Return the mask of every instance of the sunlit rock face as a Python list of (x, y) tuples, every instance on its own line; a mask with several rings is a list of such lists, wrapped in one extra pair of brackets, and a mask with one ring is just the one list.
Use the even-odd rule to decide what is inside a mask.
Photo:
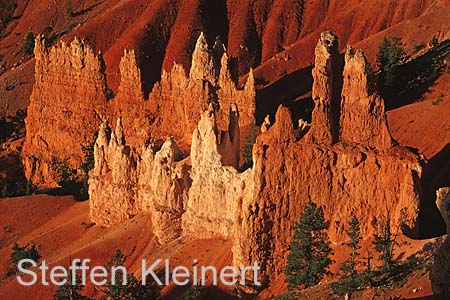
[(148, 98), (144, 100), (141, 71), (137, 63), (136, 55), (133, 50), (125, 50), (119, 65), (120, 69), (120, 83), (116, 92), (108, 89), (105, 77), (105, 66), (100, 54), (95, 54), (86, 42), (76, 39), (69, 44), (62, 42), (48, 50), (42, 37), (36, 38), (35, 57), (36, 55), (35, 82), (26, 120), (27, 135), (22, 155), (26, 176), (39, 186), (57, 186), (58, 171), (55, 161), (68, 158), (70, 166), (74, 170), (80, 167), (84, 159), (82, 147), (90, 144), (102, 121), (107, 119), (111, 124), (121, 117), (124, 133), (130, 146), (137, 147), (149, 141), (163, 141), (169, 136), (173, 136), (184, 151), (189, 150), (192, 134), (200, 119), (200, 114), (212, 105), (216, 114), (218, 131), (227, 131), (229, 111), (232, 104), (240, 107), (239, 125), (244, 127), (254, 123), (256, 91), (252, 70), (243, 88), (237, 88), (234, 68), (223, 45), (221, 49), (211, 49), (206, 42), (205, 36), (200, 34), (192, 58), (192, 65), (188, 76), (182, 66), (175, 63), (170, 72), (162, 71), (161, 80), (155, 84)]
[(90, 143), (106, 111), (106, 85), (102, 67), (103, 62), (100, 56), (96, 55), (90, 47), (83, 41), (76, 39), (69, 43), (62, 42), (48, 50), (42, 37), (37, 37), (34, 52), (36, 60), (35, 71), (35, 82), (28, 109), (26, 121), (26, 137), (22, 154), (26, 178), (33, 180), (34, 184), (45, 186), (56, 186), (57, 172), (54, 159), (70, 158), (69, 162), (72, 167), (80, 166), (84, 158), (80, 147)]
[(188, 189), (191, 183), (189, 175), (190, 166), (183, 159), (183, 155), (172, 138), (168, 138), (159, 151), (155, 151), (154, 145), (143, 146), (140, 154), (135, 153), (133, 149), (126, 145), (121, 123), (121, 119), (118, 119), (115, 131), (111, 131), (106, 122), (101, 125), (98, 137), (94, 149), (95, 167), (90, 173), (89, 185), (90, 203), (90, 218), (97, 223), (106, 226), (118, 224), (138, 214), (151, 212), (154, 226), (153, 230), (160, 242), (164, 243), (180, 236), (181, 232), (181, 218), (186, 200)]
[[(363, 235), (372, 233), (371, 220), (391, 214), (394, 227), (402, 219), (412, 230), (417, 229), (420, 195), (421, 159), (404, 147), (394, 146), (387, 128), (383, 100), (371, 90), (364, 53), (347, 49), (344, 68), (338, 67), (338, 40), (331, 32), (324, 32), (317, 44), (312, 95), (315, 105), (310, 126), (302, 120), (292, 120), (290, 109), (280, 106), (275, 116), (275, 122), (266, 121), (253, 149), (253, 167), (243, 171), (239, 169), (241, 130), (254, 122), (256, 92), (252, 70), (243, 89), (237, 89), (230, 61), (225, 50), (210, 49), (201, 34), (194, 51), (192, 65), (188, 73), (176, 63), (170, 72), (163, 71), (160, 82), (156, 84), (147, 99), (143, 97), (140, 71), (133, 51), (125, 51), (120, 66), (121, 82), (114, 98), (106, 100), (107, 88), (104, 78), (101, 57), (94, 55), (83, 42), (74, 41), (74, 47), (62, 44), (48, 51), (41, 45), (37, 47), (37, 80), (27, 121), (27, 138), (23, 157), (28, 176), (43, 184), (55, 184), (50, 164), (54, 157), (69, 157), (74, 168), (81, 164), (83, 157), (80, 145), (89, 140), (98, 131), (94, 149), (95, 166), (89, 175), (90, 215), (93, 221), (104, 226), (112, 226), (140, 214), (151, 214), (153, 226), (148, 231), (155, 233), (160, 243), (166, 243), (184, 235), (203, 237), (220, 237), (231, 240), (233, 245), (233, 261), (236, 266), (251, 265), (257, 260), (262, 267), (261, 280), (265, 282), (278, 276), (283, 270), (293, 228), (305, 204), (310, 199), (324, 207), (326, 218), (330, 220), (329, 234), (332, 241), (339, 242), (345, 235), (344, 228), (353, 213), (360, 219)], [(83, 82), (84, 86), (80, 91), (86, 97), (77, 102), (76, 93)], [(55, 82), (53, 92), (48, 92), (51, 79)], [(89, 69), (90, 75), (83, 75), (84, 68)], [(52, 126), (47, 120), (60, 120)], [(71, 74), (60, 77), (57, 71)], [(116, 123), (114, 131), (107, 125)]]

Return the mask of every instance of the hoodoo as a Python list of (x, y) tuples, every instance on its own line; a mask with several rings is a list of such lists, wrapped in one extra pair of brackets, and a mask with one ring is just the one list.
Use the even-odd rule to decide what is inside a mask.
[[(362, 51), (348, 49), (345, 62), (342, 95), (332, 95), (333, 79), (343, 75), (332, 61), (336, 54), (337, 40), (331, 33), (325, 32), (318, 43), (313, 91), (316, 101), (311, 127), (305, 136), (297, 135), (289, 109), (279, 106), (273, 126), (268, 121), (253, 147), (253, 167), (239, 172), (239, 145), (241, 114), (239, 102), (217, 111), (212, 103), (200, 116), (191, 138), (190, 155), (184, 156), (176, 145), (177, 137), (170, 137), (159, 150), (145, 144), (135, 146), (122, 144), (117, 137), (122, 130), (120, 121), (110, 139), (105, 141), (104, 124), (96, 144), (95, 167), (90, 181), (91, 215), (93, 221), (106, 225), (111, 225), (140, 213), (152, 213), (154, 232), (163, 244), (183, 234), (200, 238), (221, 237), (232, 240), (234, 266), (246, 266), (257, 260), (261, 266), (261, 281), (266, 282), (282, 273), (293, 227), (297, 221), (302, 208), (310, 198), (323, 207), (326, 216), (330, 221), (329, 235), (333, 241), (340, 241), (345, 235), (343, 220), (348, 220), (352, 214), (361, 219), (361, 231), (366, 235), (373, 231), (371, 221), (390, 214), (394, 225), (401, 221), (413, 230), (417, 228), (420, 196), (421, 159), (407, 149), (393, 144), (387, 128), (383, 100), (370, 90), (365, 59)], [(226, 108), (227, 124), (221, 127), (218, 122)], [(341, 118), (336, 118), (335, 109), (342, 110)]]

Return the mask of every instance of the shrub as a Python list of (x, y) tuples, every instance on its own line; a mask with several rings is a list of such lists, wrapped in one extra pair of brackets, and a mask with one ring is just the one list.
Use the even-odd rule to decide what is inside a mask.
[(75, 15), (73, 11), (72, 1), (71, 0), (67, 0), (66, 5), (66, 16), (70, 18), (74, 17)]
[(198, 286), (193, 286), (187, 291), (183, 297), (183, 300), (199, 300), (203, 299), (202, 291), (200, 287)]
[(10, 0), (4, 0), (0, 5), (0, 12), (3, 12), (0, 16), (0, 20), (2, 24), (0, 24), (0, 32), (2, 29), (2, 27), (5, 28), (13, 18), (13, 14), (15, 9), (17, 8), (17, 4), (16, 1)]
[(437, 37), (436, 36), (435, 34), (430, 41), (430, 43), (432, 47), (436, 47), (439, 46), (439, 42)]
[(106, 95), (105, 95), (107, 100), (110, 100), (114, 98), (115, 96), (115, 95), (114, 91), (110, 88), (109, 87), (106, 91)]
[[(158, 299), (160, 295), (159, 290), (155, 286), (151, 285), (142, 285), (141, 281), (138, 280), (133, 273), (126, 276), (126, 284), (124, 285), (120, 284), (123, 282), (117, 282), (114, 285), (112, 282), (108, 282), (106, 286), (102, 291), (109, 299), (114, 300), (139, 300), (143, 299), (150, 300), (154, 300)], [(123, 266), (126, 260), (126, 256), (118, 249), (117, 249), (108, 264), (110, 268), (113, 266), (117, 267), (119, 266)], [(121, 280), (123, 276), (120, 269), (116, 269), (116, 279)]]
[(443, 99), (444, 95), (442, 94), (441, 94), (436, 98), (432, 101), (433, 106), (434, 105), (438, 105), (441, 101), (442, 103)]
[(301, 291), (287, 291), (287, 292), (274, 296), (266, 299), (270, 300), (296, 300), (301, 299)]
[(378, 77), (378, 89), (382, 95), (395, 87), (395, 84), (399, 76), (398, 71), (399, 66), (407, 61), (408, 57), (405, 52), (400, 38), (396, 37), (389, 38), (385, 37), (379, 46), (377, 57), (377, 62), (379, 70)]
[[(20, 261), (24, 259), (30, 259), (36, 262), (41, 258), (41, 256), (38, 250), (36, 244), (32, 243), (21, 248), (17, 242), (15, 242), (12, 248), (12, 252), (10, 256), (11, 261), (16, 267), (19, 262)], [(24, 267), (27, 268), (31, 265), (28, 264), (24, 264)]]
[(323, 209), (310, 200), (306, 205), (304, 210), (300, 217), (300, 221), (296, 225), (294, 229), (294, 235), (291, 242), (290, 248), (290, 252), (287, 258), (287, 264), (285, 270), (286, 280), (290, 291), (301, 285), (307, 288), (319, 283), (323, 276), (330, 273), (329, 268), (332, 262), (330, 256), (333, 252), (330, 246), (331, 243), (326, 231), (329, 227), (329, 222), (324, 219)]
[(29, 31), (26, 36), (21, 51), (26, 55), (32, 55), (34, 50), (35, 44), (35, 39), (34, 35), (32, 31)]
[(78, 275), (75, 280), (74, 284), (72, 284), (72, 272), (68, 272), (69, 277), (68, 275), (67, 281), (64, 285), (58, 286), (58, 287), (53, 297), (54, 300), (89, 300), (90, 298), (81, 294), (80, 292), (82, 291), (84, 287), (81, 283), (81, 280)]
[(5, 183), (0, 193), (0, 198), (14, 197), (25, 196), (33, 195), (39, 192), (37, 187), (34, 185), (31, 179), (27, 180), (25, 178), (21, 178), (11, 183)]

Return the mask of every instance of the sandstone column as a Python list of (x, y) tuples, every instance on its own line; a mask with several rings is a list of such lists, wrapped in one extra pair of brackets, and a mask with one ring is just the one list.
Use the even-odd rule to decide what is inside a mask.
[(315, 49), (315, 66), (312, 73), (314, 80), (312, 91), (312, 95), (315, 106), (312, 115), (312, 122), (311, 129), (307, 137), (309, 141), (319, 144), (333, 144), (337, 139), (337, 121), (333, 116), (333, 110), (334, 102), (333, 91), (335, 84), (335, 76), (334, 72), (338, 57), (338, 38), (332, 33), (328, 31), (322, 33), (318, 43)]

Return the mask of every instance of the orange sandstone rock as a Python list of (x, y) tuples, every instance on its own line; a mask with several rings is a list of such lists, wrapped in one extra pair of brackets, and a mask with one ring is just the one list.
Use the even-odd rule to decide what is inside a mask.
[(319, 41), (315, 49), (315, 66), (312, 72), (314, 78), (312, 92), (312, 97), (315, 104), (315, 108), (312, 114), (312, 125), (307, 137), (310, 142), (315, 143), (332, 145), (337, 139), (338, 133), (336, 127), (337, 122), (334, 109), (336, 105), (336, 82), (338, 74), (336, 74), (336, 67), (338, 59), (338, 40), (335, 35), (328, 31), (322, 33)]
[(70, 166), (79, 167), (84, 158), (82, 154), (81, 145), (89, 144), (106, 112), (106, 86), (103, 71), (103, 62), (101, 56), (96, 55), (90, 47), (83, 41), (75, 39), (69, 44), (62, 42), (47, 51), (42, 37), (37, 37), (34, 51), (36, 59), (35, 76), (35, 83), (31, 97), (26, 120), (26, 137), (22, 154), (26, 177), (32, 180), (34, 184), (45, 186), (54, 186), (57, 175), (56, 165), (51, 162), (56, 158), (62, 159), (70, 157)]
[[(316, 65), (314, 69), (313, 97), (316, 105), (311, 126), (302, 126), (300, 134), (294, 126), (290, 111), (282, 106), (277, 110), (275, 124), (266, 123), (253, 148), (253, 167), (242, 172), (238, 170), (240, 129), (254, 122), (255, 100), (254, 78), (251, 71), (245, 89), (237, 90), (226, 53), (222, 54), (220, 68), (217, 64), (217, 48), (210, 51), (201, 35), (197, 43), (189, 76), (176, 63), (171, 72), (164, 72), (146, 101), (141, 96), (138, 68), (133, 52), (125, 52), (121, 65), (122, 82), (116, 97), (106, 104), (106, 120), (117, 119), (116, 130), (111, 132), (106, 123), (101, 126), (95, 148), (95, 166), (90, 175), (90, 216), (96, 223), (110, 226), (141, 213), (151, 213), (153, 221), (153, 230), (162, 244), (184, 234), (202, 237), (218, 236), (230, 239), (233, 244), (233, 261), (236, 266), (250, 265), (257, 260), (262, 268), (261, 280), (266, 282), (282, 272), (293, 228), (306, 202), (311, 199), (324, 207), (325, 215), (330, 221), (329, 237), (335, 242), (342, 241), (348, 219), (354, 214), (360, 219), (363, 234), (371, 233), (371, 220), (390, 214), (394, 225), (399, 223), (401, 213), (407, 227), (417, 229), (420, 197), (421, 159), (404, 147), (393, 147), (387, 128), (382, 100), (370, 91), (363, 52), (347, 52), (342, 94), (336, 93), (340, 69), (337, 63), (337, 38), (329, 32), (324, 32), (316, 48)], [(35, 105), (27, 119), (27, 151), (23, 161), (31, 161), (32, 155), (49, 155), (65, 150), (76, 155), (76, 137), (89, 135), (78, 126), (68, 143), (39, 148), (39, 136), (59, 138), (66, 133), (58, 127), (53, 128), (44, 123), (48, 131), (44, 134), (38, 129), (39, 119), (48, 117), (51, 110), (38, 114), (37, 98), (32, 98)], [(101, 83), (101, 64), (93, 64), (89, 88)], [(43, 55), (40, 68), (61, 64), (61, 59)], [(29, 176), (43, 173), (39, 160), (29, 166)], [(60, 50), (68, 72), (73, 73), (70, 55), (66, 60), (67, 51)], [(184, 154), (176, 143), (191, 145), (189, 158)], [(158, 151), (151, 141), (159, 139), (167, 140)], [(44, 98), (46, 105), (54, 110), (52, 98)], [(43, 77), (53, 77), (52, 72), (41, 72)], [(43, 92), (37, 84), (35, 93)], [(95, 58), (88, 50), (86, 57)], [(63, 102), (66, 107), (75, 104)]]
[(185, 151), (190, 146), (192, 134), (200, 118), (200, 113), (205, 110), (212, 104), (217, 116), (218, 131), (227, 131), (229, 110), (233, 104), (242, 107), (239, 121), (241, 126), (248, 126), (254, 122), (256, 92), (254, 79), (251, 74), (244, 89), (237, 89), (234, 67), (223, 46), (217, 45), (212, 51), (207, 44), (203, 34), (201, 34), (194, 50), (190, 72), (188, 77), (181, 66), (175, 63), (170, 72), (163, 71), (160, 82), (156, 83), (148, 99), (144, 99), (141, 74), (134, 51), (125, 50), (120, 63), (120, 82), (116, 96), (108, 101), (105, 97), (112, 95), (105, 82), (104, 65), (101, 55), (95, 55), (90, 47), (83, 41), (74, 40), (70, 45), (63, 42), (47, 50), (41, 37), (36, 40), (36, 81), (30, 101), (26, 123), (27, 135), (22, 155), (27, 177), (40, 186), (56, 186), (57, 171), (52, 161), (59, 159), (70, 158), (71, 168), (78, 169), (84, 159), (81, 145), (88, 145), (102, 120), (114, 121), (120, 117), (123, 121), (123, 130), (130, 146), (139, 146), (149, 141), (164, 141), (167, 136), (174, 136)]

